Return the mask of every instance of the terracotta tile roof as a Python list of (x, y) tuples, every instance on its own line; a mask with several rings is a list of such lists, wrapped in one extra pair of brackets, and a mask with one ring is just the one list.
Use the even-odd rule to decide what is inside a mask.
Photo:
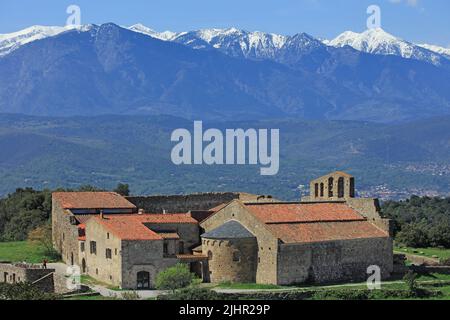
[(357, 239), (376, 238), (381, 238), (388, 237), (388, 234), (367, 221), (352, 221), (348, 222), (335, 222), (313, 223), (272, 224), (267, 224), (267, 228), (272, 232), (272, 234), (281, 240), (286, 243), (307, 243), (328, 241)]
[(88, 221), (88, 224), (94, 222), (94, 221), (99, 224), (103, 226), (116, 237), (122, 240), (162, 240), (162, 237), (157, 234), (148, 228), (140, 221), (131, 217), (127, 218), (120, 218), (113, 216), (109, 216), (102, 219), (100, 216), (96, 216)]
[(113, 192), (55, 192), (51, 195), (55, 200), (59, 202), (63, 209), (132, 209), (137, 208), (133, 204), (118, 194)]
[[(144, 224), (183, 224), (190, 223), (197, 224), (198, 222), (189, 215), (190, 214), (143, 214), (142, 215), (136, 214), (114, 214), (104, 215), (103, 220), (99, 215), (95, 216), (87, 221), (88, 224), (93, 220), (102, 225), (113, 234), (120, 239), (125, 240), (161, 240), (165, 238), (163, 234), (154, 232)], [(176, 233), (167, 236), (171, 237), (178, 236)]]
[(265, 223), (281, 223), (320, 222), (343, 221), (361, 221), (366, 219), (357, 212), (344, 203), (276, 203), (272, 204), (268, 203), (262, 204), (253, 204), (247, 203), (245, 205), (250, 212), (260, 220)]

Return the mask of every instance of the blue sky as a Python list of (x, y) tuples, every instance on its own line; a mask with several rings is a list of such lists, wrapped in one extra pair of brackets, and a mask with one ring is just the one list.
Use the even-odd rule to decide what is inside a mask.
[(306, 32), (320, 38), (332, 38), (346, 30), (361, 31), (365, 29), (367, 16), (366, 10), (369, 5), (376, 4), (380, 6), (382, 11), (382, 27), (388, 32), (414, 42), (425, 42), (450, 47), (450, 1), (446, 0), (239, 0), (131, 0), (127, 1), (85, 0), (0, 0), (0, 33), (10, 33), (34, 24), (49, 25), (64, 25), (67, 18), (66, 9), (70, 4), (77, 4), (81, 9), (81, 24), (113, 22), (122, 25), (131, 25), (139, 22), (159, 31), (167, 30), (180, 31), (202, 28), (233, 26), (239, 28), (286, 34)]

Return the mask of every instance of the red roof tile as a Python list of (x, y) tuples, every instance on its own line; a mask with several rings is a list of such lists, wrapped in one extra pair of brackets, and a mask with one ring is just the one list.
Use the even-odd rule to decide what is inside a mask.
[(375, 238), (389, 237), (388, 234), (367, 221), (351, 221), (349, 222), (335, 222), (313, 223), (272, 224), (267, 224), (267, 227), (271, 232), (275, 236), (286, 243), (307, 243), (340, 240)]
[(115, 236), (122, 240), (160, 240), (163, 238), (145, 226), (143, 223), (136, 219), (131, 218), (125, 218), (119, 219), (113, 216), (102, 218), (99, 215), (94, 218), (89, 220), (88, 224), (94, 221), (99, 224), (103, 226)]
[(120, 195), (116, 193), (112, 192), (54, 192), (52, 195), (53, 198), (60, 203), (61, 207), (65, 209), (133, 209), (137, 207)]
[[(191, 223), (195, 224), (199, 223), (188, 214), (141, 214), (143, 215), (135, 214), (112, 214), (104, 216), (103, 220), (99, 215), (87, 221), (88, 224), (93, 219), (98, 223), (102, 225), (115, 235), (117, 237), (123, 240), (160, 240), (166, 237), (160, 233), (157, 233), (145, 226), (146, 223), (151, 224), (182, 224)], [(167, 236), (174, 238), (173, 234)]]
[(249, 211), (259, 219), (265, 223), (276, 223), (315, 222), (348, 221), (361, 221), (366, 219), (357, 212), (344, 203), (285, 203), (263, 204), (248, 204), (245, 205)]

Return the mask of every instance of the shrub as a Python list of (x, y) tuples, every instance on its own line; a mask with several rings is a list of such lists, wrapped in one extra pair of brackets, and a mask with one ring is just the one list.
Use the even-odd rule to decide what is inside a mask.
[(139, 300), (141, 299), (139, 295), (136, 291), (126, 291), (122, 293), (122, 299), (125, 300)]
[(205, 288), (193, 287), (188, 287), (176, 291), (170, 294), (166, 295), (162, 295), (158, 297), (158, 300), (225, 300), (232, 299), (231, 295), (222, 294)]
[(157, 274), (156, 281), (156, 288), (160, 290), (170, 290), (175, 291), (173, 290), (184, 288), (192, 284), (195, 277), (194, 273), (191, 273), (187, 265), (183, 264), (177, 264), (174, 266), (169, 268)]
[(46, 293), (40, 290), (31, 284), (29, 283), (18, 283), (14, 284), (4, 283), (0, 283), (0, 300), (55, 300), (60, 299), (58, 295), (51, 293)]
[(417, 291), (417, 274), (410, 270), (404, 277), (403, 279), (405, 282), (408, 288), (408, 292), (412, 294), (415, 294)]

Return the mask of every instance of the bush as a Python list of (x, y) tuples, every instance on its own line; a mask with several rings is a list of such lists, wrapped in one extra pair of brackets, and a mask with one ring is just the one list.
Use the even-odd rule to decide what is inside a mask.
[(169, 268), (168, 268), (157, 275), (156, 280), (156, 288), (160, 290), (170, 290), (175, 291), (173, 290), (184, 288), (192, 284), (195, 277), (194, 273), (191, 273), (187, 265), (183, 264), (178, 264), (174, 266)]
[(60, 299), (58, 295), (51, 293), (46, 293), (40, 290), (31, 284), (29, 283), (18, 283), (14, 284), (4, 283), (0, 283), (0, 300), (55, 300)]
[(232, 296), (224, 294), (218, 293), (214, 291), (205, 288), (191, 287), (187, 287), (176, 291), (170, 294), (166, 295), (162, 295), (158, 296), (158, 300), (225, 300), (232, 299)]
[(403, 279), (405, 282), (408, 288), (408, 292), (412, 294), (415, 294), (417, 291), (418, 290), (417, 285), (417, 279), (418, 275), (412, 271), (408, 271), (407, 275), (406, 273)]
[(122, 293), (122, 299), (125, 300), (139, 300), (141, 299), (139, 295), (136, 291), (127, 291)]

